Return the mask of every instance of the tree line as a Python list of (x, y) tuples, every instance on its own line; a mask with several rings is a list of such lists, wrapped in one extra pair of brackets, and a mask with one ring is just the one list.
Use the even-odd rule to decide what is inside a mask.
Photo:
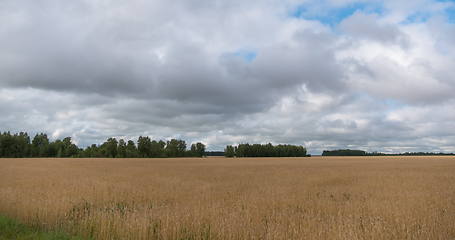
[(362, 150), (341, 149), (337, 149), (339, 150), (331, 150), (333, 151), (325, 150), (323, 151), (322, 156), (366, 156), (367, 154), (367, 152)]
[(110, 138), (100, 145), (93, 144), (84, 149), (79, 147), (73, 143), (71, 137), (67, 137), (62, 140), (58, 139), (54, 141), (50, 141), (46, 133), (42, 133), (36, 134), (32, 139), (26, 132), (22, 132), (13, 134), (9, 132), (0, 133), (0, 157), (16, 158), (33, 157), (74, 157), (89, 158), (93, 157), (106, 158), (147, 158), (170, 157), (204, 157), (206, 146), (200, 142), (192, 144), (188, 150), (185, 140), (172, 139), (168, 141), (158, 140), (160, 141), (153, 140), (146, 136), (140, 136), (136, 143), (131, 140), (126, 141), (123, 139)]
[(393, 154), (385, 154), (381, 153), (381, 154), (391, 156), (389, 155), (398, 156), (439, 156), (437, 155), (446, 156), (451, 156), (455, 155), (455, 153), (451, 153), (433, 152), (403, 152), (405, 153)]
[(218, 157), (222, 156), (221, 157), (225, 156), (225, 152), (223, 151), (207, 151), (206, 154), (206, 156), (211, 156)]
[(455, 155), (454, 153), (444, 153), (424, 152), (408, 152), (392, 154), (388, 154), (379, 152), (368, 152), (361, 150), (341, 149), (337, 149), (339, 150), (324, 150), (322, 154), (322, 156), (424, 156), (451, 155)]
[(231, 157), (229, 158), (236, 157), (304, 157), (308, 156), (306, 148), (302, 146), (290, 145), (272, 145), (271, 143), (265, 144), (252, 144), (247, 143), (243, 144), (239, 144), (238, 146), (227, 145), (224, 152), (226, 157)]

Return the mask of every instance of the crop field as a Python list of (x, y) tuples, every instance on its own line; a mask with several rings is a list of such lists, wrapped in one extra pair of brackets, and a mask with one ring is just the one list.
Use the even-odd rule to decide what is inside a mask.
[(49, 231), (62, 231), (89, 239), (350, 239), (455, 239), (455, 157), (382, 157), (322, 157), (300, 158), (249, 158), (123, 159), (0, 159), (0, 214), (16, 220), (26, 225)]

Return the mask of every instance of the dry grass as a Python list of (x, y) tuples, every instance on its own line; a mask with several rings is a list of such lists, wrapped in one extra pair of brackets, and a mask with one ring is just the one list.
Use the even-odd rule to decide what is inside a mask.
[(38, 225), (46, 229), (59, 229), (97, 239), (426, 239), (455, 239), (455, 157), (313, 157), (297, 159), (230, 159), (218, 158), (196, 159), (0, 159), (0, 213), (16, 218), (29, 225)]

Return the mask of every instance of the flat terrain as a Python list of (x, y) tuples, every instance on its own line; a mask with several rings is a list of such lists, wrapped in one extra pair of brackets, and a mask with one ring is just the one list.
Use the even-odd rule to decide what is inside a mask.
[(16, 219), (25, 224), (47, 230), (63, 231), (97, 239), (455, 239), (455, 157), (313, 157), (309, 158), (243, 159), (208, 158), (200, 159), (0, 159), (0, 214)]

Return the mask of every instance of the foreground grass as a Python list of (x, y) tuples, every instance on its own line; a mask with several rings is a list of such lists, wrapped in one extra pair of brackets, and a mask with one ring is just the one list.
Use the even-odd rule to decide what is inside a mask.
[[(223, 158), (191, 159), (0, 159), (0, 213), (13, 218), (29, 226), (35, 226), (42, 230), (58, 229), (69, 234), (100, 240), (197, 239), (275, 239), (388, 240), (399, 239), (420, 240), (455, 239), (455, 157), (338, 157), (227, 159)], [(30, 230), (22, 235), (33, 237), (25, 238), (6, 236), (2, 239), (39, 239), (40, 234)], [(21, 231), (7, 230), (15, 234)], [(16, 230), (22, 227), (9, 227)]]
[(13, 240), (11, 239), (20, 240), (78, 240), (83, 238), (72, 237), (65, 233), (57, 232), (45, 232), (25, 226), (25, 225), (21, 224), (14, 220), (0, 215), (0, 240)]

